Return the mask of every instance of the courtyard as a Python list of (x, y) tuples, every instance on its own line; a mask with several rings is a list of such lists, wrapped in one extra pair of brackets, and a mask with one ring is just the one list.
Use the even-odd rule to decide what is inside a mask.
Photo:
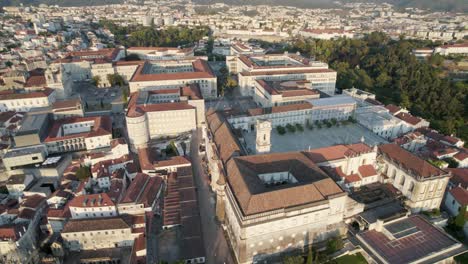
[[(358, 124), (347, 124), (349, 125), (334, 126), (329, 128), (323, 127), (310, 130), (304, 126), (304, 131), (288, 132), (281, 136), (274, 127), (272, 130), (271, 137), (271, 152), (281, 152), (298, 151), (326, 147), (341, 144), (351, 144), (361, 142), (362, 138), (365, 143), (372, 146), (384, 143), (388, 143), (386, 140), (374, 134), (374, 133)], [(255, 131), (251, 132), (243, 133), (245, 141), (246, 148), (252, 155), (255, 151)]]

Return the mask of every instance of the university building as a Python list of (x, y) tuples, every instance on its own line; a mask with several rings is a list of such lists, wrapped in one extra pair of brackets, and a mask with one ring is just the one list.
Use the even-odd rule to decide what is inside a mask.
[(183, 87), (136, 92), (132, 96), (129, 102), (126, 117), (126, 121), (129, 138), (132, 149), (145, 148), (151, 139), (159, 138), (167, 136), (174, 136), (194, 130), (204, 122), (204, 101), (199, 84), (194, 83)]
[(298, 54), (292, 54), (286, 53), (284, 54), (252, 55), (239, 55), (236, 59), (236, 67), (238, 74), (239, 87), (243, 96), (250, 96), (254, 97), (255, 94), (256, 80), (261, 79), (268, 81), (303, 80), (310, 81), (312, 88), (329, 95), (334, 95), (335, 91), (336, 76), (336, 72), (328, 68), (328, 64), (309, 60)]
[(191, 59), (177, 60), (146, 61), (143, 65), (139, 65), (129, 82), (130, 92), (145, 91), (161, 89), (176, 88), (194, 83), (198, 84), (203, 98), (213, 98), (217, 97), (217, 79), (206, 60), (195, 58)]

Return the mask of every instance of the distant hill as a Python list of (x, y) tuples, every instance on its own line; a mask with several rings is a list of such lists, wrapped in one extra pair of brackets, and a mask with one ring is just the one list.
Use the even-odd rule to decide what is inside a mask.
[[(342, 3), (357, 2), (380, 3), (389, 3), (399, 8), (414, 7), (436, 11), (468, 12), (468, 7), (467, 0), (341, 0)], [(194, 0), (194, 2), (201, 4), (210, 4), (222, 2), (227, 4), (236, 5), (243, 5), (247, 4), (254, 5), (276, 5), (293, 6), (301, 8), (323, 8), (338, 7), (333, 0)]]
[(95, 6), (100, 5), (115, 4), (122, 3), (124, 0), (0, 0), (0, 6), (19, 6), (21, 3), (25, 6), (30, 6), (32, 5), (37, 6), (40, 4), (52, 5), (67, 6)]
[[(438, 11), (468, 12), (468, 7), (467, 0), (342, 0), (339, 2), (347, 3), (351, 2), (390, 3), (399, 8), (414, 7)], [(340, 7), (332, 0), (194, 0), (195, 3), (204, 4), (224, 3), (234, 5), (279, 5), (292, 6), (300, 8), (327, 8)], [(65, 6), (89, 6), (122, 3), (124, 0), (0, 0), (0, 6), (6, 6), (13, 5), (17, 6), (21, 3), (26, 6), (43, 4)]]

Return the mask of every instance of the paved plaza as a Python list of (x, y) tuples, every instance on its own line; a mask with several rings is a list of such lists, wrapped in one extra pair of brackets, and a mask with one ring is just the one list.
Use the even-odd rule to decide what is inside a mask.
[[(296, 131), (295, 133), (288, 132), (283, 135), (278, 134), (275, 127), (273, 128), (271, 136), (271, 152), (280, 152), (297, 151), (325, 147), (340, 144), (351, 144), (360, 142), (362, 137), (364, 138), (364, 142), (369, 145), (376, 145), (388, 142), (386, 140), (376, 135), (369, 130), (357, 124), (350, 124), (348, 125), (343, 125), (338, 127), (334, 126), (330, 128), (315, 128), (311, 131), (305, 127), (303, 132)], [(247, 133), (243, 133), (248, 151), (252, 153), (255, 151), (255, 132), (251, 132)]]

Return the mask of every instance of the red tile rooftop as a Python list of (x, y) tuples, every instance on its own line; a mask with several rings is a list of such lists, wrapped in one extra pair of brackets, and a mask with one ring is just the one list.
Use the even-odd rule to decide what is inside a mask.
[(0, 100), (12, 100), (25, 99), (36, 98), (47, 97), (54, 92), (54, 90), (50, 88), (45, 88), (43, 89), (38, 91), (34, 91), (25, 93), (15, 93), (14, 91), (10, 90), (0, 92)]
[(310, 151), (304, 151), (304, 154), (315, 163), (319, 163), (329, 161), (343, 159), (346, 157), (350, 157), (373, 151), (370, 147), (363, 143), (355, 143), (357, 144), (345, 145), (339, 145), (321, 148), (309, 150)]
[(387, 108), (391, 114), (394, 114), (400, 111), (401, 109), (401, 108), (395, 105), (391, 104), (388, 105), (384, 107)]
[(395, 144), (390, 143), (390, 144), (379, 145), (379, 152), (384, 155), (384, 159), (388, 159), (402, 167), (406, 170), (408, 170), (420, 177), (427, 178), (437, 176), (444, 176), (448, 175), (447, 173), (411, 153), (406, 150)]
[(107, 207), (111, 206), (112, 207), (116, 205), (114, 203), (106, 193), (102, 193), (100, 194), (96, 194), (80, 195), (71, 200), (68, 205), (71, 207), (87, 208), (94, 207)]
[[(82, 137), (91, 137), (107, 135), (112, 135), (112, 119), (108, 116), (99, 116), (97, 117), (72, 117), (54, 121), (47, 137), (44, 141), (47, 142), (59, 141), (67, 139), (77, 138)], [(86, 132), (61, 136), (58, 135), (58, 133), (64, 124), (71, 124), (81, 122), (85, 122), (87, 121), (94, 121), (93, 128), (90, 132)]]
[(385, 263), (398, 264), (421, 262), (422, 259), (437, 253), (441, 254), (443, 250), (447, 249), (458, 244), (458, 242), (450, 237), (440, 230), (429, 223), (420, 216), (416, 215), (384, 226), (384, 228), (394, 225), (404, 226), (408, 225), (416, 227), (414, 228), (418, 231), (398, 239), (389, 237), (386, 233), (374, 230), (366, 231), (358, 235), (358, 238), (364, 240), (369, 247), (379, 256), (383, 259)]
[(468, 190), (465, 189), (460, 187), (456, 187), (449, 190), (450, 193), (454, 198), (460, 205), (462, 207), (468, 205)]
[(108, 218), (102, 218), (86, 219), (78, 220), (72, 219), (67, 222), (64, 227), (62, 233), (86, 232), (92, 231), (107, 230), (126, 229), (130, 228), (130, 225), (124, 221), (122, 217), (118, 217)]
[(17, 241), (21, 236), (22, 235), (26, 233), (25, 231), (27, 230), (27, 226), (23, 225), (3, 225), (5, 226), (0, 226), (0, 240), (4, 241), (8, 240)]
[(450, 182), (456, 186), (460, 186), (463, 188), (467, 189), (468, 187), (468, 168), (448, 168), (447, 170), (451, 172), (452, 173), (452, 177), (450, 180)]
[(216, 78), (209, 65), (205, 60), (198, 59), (192, 62), (193, 72), (183, 72), (171, 73), (151, 74), (147, 74), (143, 73), (144, 65), (140, 65), (132, 77), (130, 82), (136, 82), (159, 81), (168, 80), (191, 79)]
[(459, 161), (466, 161), (464, 160), (468, 159), (468, 152), (465, 151), (461, 151), (459, 152), (455, 155), (454, 156), (455, 159)]
[(368, 164), (370, 165), (361, 165), (358, 169), (360, 176), (364, 178), (365, 177), (369, 177), (377, 175), (377, 173), (373, 165)]
[(27, 88), (36, 87), (42, 87), (47, 86), (47, 82), (46, 79), (44, 75), (40, 76), (31, 76), (27, 79), (25, 85), (23, 86)]
[(157, 104), (139, 105), (131, 105), (128, 110), (127, 115), (127, 117), (138, 117), (142, 115), (147, 112), (173, 111), (182, 110), (186, 110), (195, 109), (195, 107), (191, 105), (190, 105), (186, 102), (175, 102), (173, 103), (161, 103)]
[(52, 106), (54, 110), (65, 109), (74, 109), (81, 105), (81, 100), (79, 99), (69, 99), (71, 100), (66, 100), (58, 101), (54, 102)]
[(416, 125), (422, 121), (423, 120), (419, 118), (411, 115), (412, 114), (404, 113), (399, 113), (395, 116), (398, 118), (412, 125)]
[(345, 183), (353, 183), (361, 181), (361, 176), (360, 178), (358, 174), (350, 174), (352, 175), (347, 175), (345, 178)]

